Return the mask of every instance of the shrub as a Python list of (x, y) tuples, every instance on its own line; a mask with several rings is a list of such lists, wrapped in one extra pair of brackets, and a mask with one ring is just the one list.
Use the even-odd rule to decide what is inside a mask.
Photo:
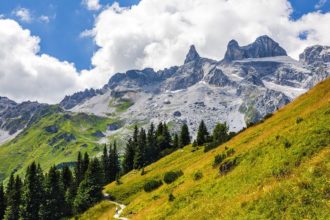
[(219, 168), (220, 174), (225, 174), (232, 170), (236, 165), (237, 167), (238, 162), (238, 158), (236, 156), (235, 158), (231, 158), (227, 159), (221, 164)]
[(151, 180), (147, 182), (144, 185), (144, 191), (146, 192), (150, 192), (156, 189), (162, 185), (163, 184), (161, 180)]
[(220, 164), (226, 157), (226, 155), (222, 153), (223, 154), (219, 154), (215, 156), (213, 164), (214, 167)]
[(290, 148), (291, 147), (291, 143), (287, 140), (285, 140), (284, 143), (284, 147), (286, 148)]
[(196, 171), (193, 176), (193, 179), (196, 181), (202, 178), (203, 176), (202, 172), (200, 171)]
[(227, 157), (228, 157), (234, 154), (235, 152), (236, 151), (232, 148), (230, 148), (225, 152)]
[(172, 183), (173, 182), (178, 178), (183, 175), (183, 173), (180, 169), (180, 171), (170, 171), (165, 173), (164, 178), (164, 182), (168, 184)]
[(296, 120), (296, 124), (298, 124), (302, 122), (304, 120), (300, 117), (297, 117)]
[(174, 201), (175, 198), (173, 194), (171, 192), (168, 197), (168, 199), (170, 202)]

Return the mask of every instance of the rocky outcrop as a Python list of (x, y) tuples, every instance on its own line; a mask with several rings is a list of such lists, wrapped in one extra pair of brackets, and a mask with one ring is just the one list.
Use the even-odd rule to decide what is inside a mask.
[(287, 56), (287, 54), (285, 50), (276, 42), (269, 37), (265, 35), (265, 36), (258, 37), (255, 42), (246, 46), (240, 47), (237, 41), (234, 40), (230, 41), (227, 47), (227, 50), (225, 54), (224, 60), (227, 61), (240, 60), (250, 58), (259, 58), (268, 57), (283, 56)]
[(103, 94), (102, 90), (88, 89), (84, 90), (86, 91), (78, 92), (70, 96), (65, 96), (65, 98), (60, 102), (60, 106), (64, 108), (65, 109), (70, 109), (77, 105), (78, 104), (83, 102), (93, 97), (98, 95)]
[(300, 62), (304, 63), (304, 64), (316, 66), (323, 65), (326, 63), (330, 63), (330, 46), (326, 46), (314, 45), (316, 46), (312, 46), (305, 49), (303, 53), (299, 55)]
[(197, 61), (201, 58), (200, 57), (194, 45), (191, 45), (191, 46), (187, 55), (186, 56), (184, 63), (185, 64), (186, 64), (193, 61)]

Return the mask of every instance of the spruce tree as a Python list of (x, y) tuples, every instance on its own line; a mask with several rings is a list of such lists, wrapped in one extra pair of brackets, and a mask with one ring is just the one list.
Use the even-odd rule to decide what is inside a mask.
[(146, 157), (146, 163), (150, 164), (151, 163), (158, 159), (158, 155), (157, 144), (156, 137), (155, 128), (153, 123), (151, 123), (147, 133), (146, 153), (145, 159)]
[(18, 175), (15, 179), (13, 173), (10, 177), (9, 182), (7, 186), (6, 194), (7, 202), (7, 206), (5, 211), (4, 218), (6, 220), (15, 220), (20, 219), (20, 212), (21, 198), (22, 182)]
[(104, 175), (104, 181), (105, 183), (109, 183), (111, 181), (110, 168), (110, 164), (108, 150), (106, 145), (105, 145), (103, 150), (103, 154), (101, 159), (102, 167)]
[(181, 128), (180, 136), (179, 141), (179, 145), (181, 148), (191, 143), (189, 142), (191, 141), (190, 138), (189, 130), (187, 124), (183, 124)]
[(134, 162), (134, 167), (135, 169), (139, 169), (143, 167), (145, 164), (145, 156), (146, 138), (146, 134), (144, 129), (142, 127), (141, 129), (138, 138), (138, 145), (135, 153)]
[(65, 199), (64, 207), (63, 211), (63, 215), (66, 216), (70, 216), (72, 213), (72, 206), (73, 200), (75, 196), (76, 188), (75, 183), (72, 172), (71, 171), (68, 166), (64, 166), (61, 173), (61, 182)]
[(77, 160), (75, 168), (75, 176), (76, 186), (78, 187), (83, 178), (82, 167), (82, 159), (81, 152), (78, 152)]
[(71, 171), (69, 167), (68, 166), (64, 166), (61, 173), (61, 184), (62, 182), (64, 192), (65, 192), (72, 186), (73, 182), (73, 176)]
[(128, 173), (130, 171), (134, 168), (134, 158), (135, 150), (133, 142), (134, 141), (130, 138), (127, 143), (126, 146), (124, 156), (123, 163), (122, 165), (124, 173)]
[(207, 141), (209, 134), (207, 130), (207, 128), (203, 120), (202, 120), (199, 125), (197, 136), (197, 142), (198, 146), (200, 146), (207, 142)]
[(179, 139), (178, 134), (175, 134), (173, 140), (173, 148), (175, 149), (179, 148)]
[(118, 155), (116, 141), (113, 144), (113, 149), (112, 147), (109, 156), (109, 164), (111, 176), (110, 179), (111, 182), (115, 180), (119, 174), (120, 170), (119, 157)]
[(164, 138), (164, 144), (163, 148), (166, 149), (171, 147), (171, 143), (172, 141), (171, 136), (168, 129), (167, 125), (164, 122), (163, 129), (163, 134), (162, 134)]
[(60, 174), (56, 169), (55, 167), (51, 167), (45, 179), (45, 185), (44, 183), (45, 191), (44, 189), (45, 197), (44, 195), (45, 200), (44, 201), (41, 205), (40, 212), (40, 219), (51, 220), (55, 220), (59, 219), (64, 216), (65, 201), (64, 196), (64, 192), (60, 182)]
[(89, 156), (87, 152), (85, 152), (84, 157), (82, 161), (81, 169), (82, 173), (82, 177), (84, 178), (84, 176), (88, 168), (89, 164)]
[(217, 144), (221, 144), (225, 142), (229, 139), (228, 131), (228, 127), (225, 122), (223, 125), (222, 123), (218, 123), (214, 129), (213, 132), (212, 136), (213, 140), (213, 143)]
[(74, 201), (74, 206), (77, 213), (80, 213), (87, 210), (90, 207), (102, 199), (102, 193), (103, 175), (102, 168), (98, 159), (93, 159), (89, 164), (89, 166), (84, 179), (80, 184), (78, 190), (77, 195)]
[(38, 220), (40, 216), (39, 215), (40, 207), (43, 202), (43, 195), (44, 195), (42, 182), (43, 176), (41, 169), (33, 162), (27, 169), (25, 178), (24, 183), (24, 189), (22, 205), (22, 219), (27, 220)]
[(3, 184), (2, 182), (0, 185), (0, 220), (2, 220), (3, 219), (6, 207), (6, 201), (4, 189)]

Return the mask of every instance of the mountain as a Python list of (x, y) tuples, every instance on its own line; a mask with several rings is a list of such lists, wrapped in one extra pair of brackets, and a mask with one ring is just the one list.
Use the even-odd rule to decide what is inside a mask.
[[(276, 112), (263, 122), (248, 128), (226, 143), (204, 154), (203, 147), (196, 147), (188, 146), (181, 149), (144, 168), (143, 173), (136, 169), (121, 177), (117, 183), (114, 182), (105, 187), (105, 192), (117, 201), (127, 205), (122, 215), (131, 219), (329, 219), (330, 215), (329, 203), (330, 199), (330, 126), (329, 122), (330, 110), (330, 79), (327, 79), (286, 106)], [(96, 219), (106, 213), (112, 213), (114, 206), (107, 206), (103, 203), (104, 210), (97, 206), (91, 209)], [(170, 184), (164, 182), (164, 174), (170, 171), (181, 171), (181, 175)], [(162, 185), (150, 192), (145, 192), (143, 187), (152, 180), (159, 180), (163, 181)]]
[(226, 122), (232, 131), (239, 131), (248, 124), (257, 122), (268, 114), (273, 112), (287, 104), (322, 80), (327, 78), (330, 74), (329, 47), (315, 46), (307, 49), (303, 52), (299, 61), (290, 58), (282, 47), (268, 36), (260, 36), (253, 43), (246, 46), (239, 46), (236, 40), (230, 41), (224, 59), (219, 61), (204, 58), (199, 55), (194, 45), (190, 47), (183, 65), (157, 71), (149, 68), (142, 70), (131, 70), (124, 73), (116, 73), (103, 88), (92, 92), (88, 90), (67, 97), (59, 104), (68, 111), (90, 113), (95, 115), (120, 118), (123, 123), (123, 128), (135, 123), (144, 123), (165, 121), (172, 125), (172, 130), (177, 130), (181, 124), (188, 123), (192, 129), (192, 133), (195, 134), (199, 121), (204, 119), (208, 128), (213, 128), (218, 121)]

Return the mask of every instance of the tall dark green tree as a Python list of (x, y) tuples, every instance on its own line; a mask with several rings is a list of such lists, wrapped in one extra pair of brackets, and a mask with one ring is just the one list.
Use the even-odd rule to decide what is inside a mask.
[(72, 206), (76, 191), (75, 181), (74, 180), (73, 175), (69, 167), (68, 166), (64, 166), (61, 173), (61, 181), (63, 189), (64, 196), (65, 200), (63, 214), (65, 216), (70, 216), (72, 213)]
[(0, 185), (0, 220), (2, 220), (3, 219), (6, 207), (6, 201), (4, 189), (3, 184), (2, 182)]
[(198, 131), (197, 134), (197, 144), (200, 146), (207, 142), (207, 141), (209, 134), (206, 126), (203, 120), (202, 120), (199, 125)]
[(188, 124), (183, 124), (181, 128), (181, 130), (179, 140), (179, 146), (182, 147), (186, 146), (186, 145), (190, 144), (191, 140), (190, 139), (189, 129), (187, 125)]
[(103, 154), (101, 160), (104, 176), (104, 181), (105, 183), (109, 183), (111, 181), (110, 164), (108, 150), (106, 145), (105, 145), (103, 150)]
[(229, 139), (228, 130), (229, 130), (227, 124), (225, 123), (218, 123), (214, 129), (212, 135), (213, 142), (217, 144), (221, 144), (225, 142)]
[(84, 157), (82, 161), (81, 169), (82, 171), (83, 179), (84, 177), (84, 176), (88, 168), (89, 164), (89, 156), (87, 152), (85, 152)]
[(144, 129), (142, 128), (141, 128), (138, 139), (138, 144), (135, 152), (134, 163), (134, 167), (135, 169), (139, 169), (143, 167), (145, 164), (145, 156), (146, 138), (146, 134)]
[(179, 139), (178, 134), (174, 134), (173, 143), (173, 148), (175, 149), (179, 148)]
[(80, 184), (78, 190), (77, 195), (74, 201), (74, 206), (77, 213), (80, 213), (87, 210), (90, 207), (102, 199), (102, 191), (103, 177), (103, 173), (102, 168), (98, 159), (93, 159), (90, 163), (84, 179)]
[(172, 141), (171, 136), (169, 132), (168, 127), (165, 122), (163, 125), (163, 132), (162, 134), (164, 138), (164, 145), (163, 147), (164, 149), (169, 148), (171, 147), (171, 143)]
[(82, 157), (81, 152), (78, 152), (77, 161), (74, 172), (75, 174), (75, 179), (76, 183), (75, 183), (77, 187), (78, 187), (83, 178), (82, 165)]
[(14, 177), (13, 173), (10, 177), (9, 182), (7, 186), (6, 194), (7, 202), (7, 206), (5, 211), (4, 218), (6, 220), (15, 220), (20, 219), (20, 212), (21, 198), (22, 182), (19, 176)]
[(42, 182), (43, 176), (40, 166), (37, 166), (34, 161), (27, 169), (23, 188), (24, 194), (23, 192), (22, 211), (22, 216), (21, 214), (22, 219), (27, 220), (38, 220), (40, 216), (39, 215), (40, 207), (43, 202), (43, 195), (44, 195)]
[(66, 192), (73, 184), (73, 176), (71, 171), (69, 167), (68, 166), (64, 166), (61, 173), (61, 184), (62, 182), (64, 192)]
[(117, 150), (117, 146), (116, 141), (114, 141), (113, 145), (113, 149), (112, 147), (111, 150), (109, 154), (109, 163), (111, 176), (110, 181), (115, 181), (120, 172), (120, 167), (119, 158)]
[(60, 174), (56, 169), (55, 167), (51, 167), (45, 179), (44, 190), (44, 201), (41, 205), (40, 212), (40, 219), (51, 220), (55, 220), (59, 219), (64, 216), (65, 200), (64, 195), (64, 191), (61, 185), (60, 180)]
[(147, 137), (146, 152), (145, 159), (146, 157), (146, 163), (149, 163), (147, 164), (154, 162), (158, 157), (157, 141), (156, 138), (155, 128), (153, 123), (151, 123), (147, 133)]
[(134, 168), (134, 163), (135, 147), (133, 143), (133, 140), (130, 138), (127, 143), (126, 146), (124, 156), (123, 163), (122, 165), (124, 173), (126, 173), (130, 171)]

